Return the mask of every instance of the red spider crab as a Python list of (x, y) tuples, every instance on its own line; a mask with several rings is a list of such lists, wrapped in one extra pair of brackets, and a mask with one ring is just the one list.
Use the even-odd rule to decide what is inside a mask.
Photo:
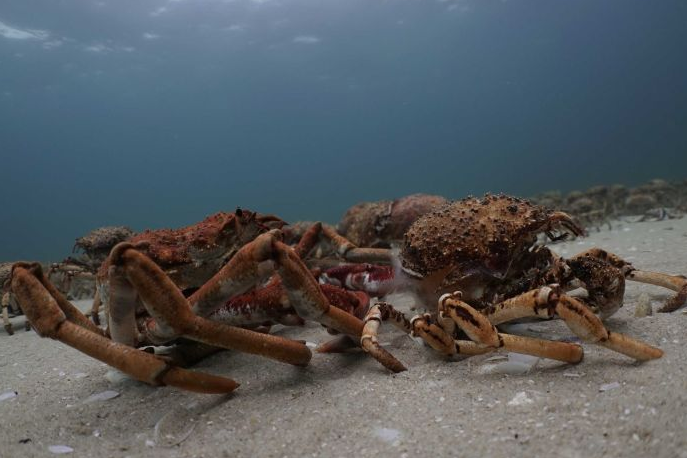
[[(576, 344), (541, 340), (500, 333), (494, 325), (523, 317), (560, 318), (583, 340), (599, 344), (639, 360), (659, 358), (663, 351), (624, 335), (607, 330), (593, 310), (605, 317), (615, 312), (622, 304), (626, 279), (654, 284), (675, 290), (679, 293), (668, 302), (662, 311), (675, 310), (687, 300), (687, 280), (682, 277), (642, 271), (616, 256), (599, 249), (592, 249), (566, 260), (544, 247), (535, 245), (538, 235), (542, 233), (555, 240), (568, 234), (582, 235), (583, 231), (566, 213), (552, 211), (524, 200), (504, 195), (487, 195), (482, 199), (468, 198), (447, 205), (418, 219), (407, 231), (397, 266), (359, 265), (340, 266), (327, 271), (320, 277), (322, 281), (380, 296), (399, 288), (414, 291), (430, 312), (409, 318), (386, 303), (376, 303), (366, 315), (364, 335), (361, 340), (362, 347), (393, 371), (405, 370), (404, 366), (377, 344), (377, 332), (381, 322), (389, 319), (405, 332), (421, 337), (432, 347), (446, 354), (478, 354), (501, 348), (575, 363), (582, 359), (582, 348)], [(352, 261), (366, 261), (365, 257), (357, 254), (351, 243), (332, 235), (344, 257)], [(579, 287), (586, 288), (588, 296), (585, 300), (572, 297), (565, 293)], [(374, 250), (375, 259), (384, 259), (384, 251)], [(387, 260), (392, 259), (392, 252), (386, 251)]]
[[(238, 210), (234, 213), (218, 213), (197, 224), (177, 230), (147, 231), (114, 247), (98, 273), (98, 290), (106, 311), (108, 329), (104, 331), (91, 322), (48, 281), (37, 263), (14, 263), (11, 274), (11, 289), (36, 331), (42, 336), (57, 339), (138, 379), (153, 385), (171, 385), (194, 391), (216, 393), (233, 391), (239, 384), (230, 379), (182, 369), (169, 360), (133, 348), (142, 345), (174, 342), (182, 338), (205, 344), (207, 348), (229, 348), (264, 356), (295, 365), (307, 365), (312, 353), (303, 343), (245, 328), (278, 322), (292, 324), (307, 320), (317, 321), (337, 332), (356, 337), (362, 334), (363, 322), (345, 310), (363, 315), (367, 307), (366, 294), (353, 294), (332, 286), (320, 287), (300, 259), (301, 246), (294, 249), (282, 243), (279, 228), (285, 223), (276, 217)], [(279, 274), (264, 288), (245, 294), (260, 284), (265, 277), (274, 272)], [(187, 299), (182, 292), (192, 293)]]

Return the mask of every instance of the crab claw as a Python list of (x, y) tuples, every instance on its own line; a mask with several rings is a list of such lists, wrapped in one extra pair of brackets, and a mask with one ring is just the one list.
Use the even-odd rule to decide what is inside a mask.
[(572, 217), (566, 213), (560, 211), (556, 211), (551, 213), (548, 224), (549, 228), (546, 230), (549, 231), (557, 224), (571, 233), (575, 236), (586, 236), (587, 234), (584, 228), (574, 221)]
[(394, 272), (392, 266), (385, 266), (370, 264), (348, 264), (331, 268), (325, 271), (320, 277), (320, 283), (338, 286), (352, 290), (362, 291), (372, 296), (381, 297), (386, 295), (393, 291), (395, 286), (394, 277)]
[(351, 314), (361, 319), (364, 317), (369, 307), (370, 301), (369, 295), (362, 291), (348, 291), (340, 287), (328, 284), (321, 284), (320, 287), (330, 304)]

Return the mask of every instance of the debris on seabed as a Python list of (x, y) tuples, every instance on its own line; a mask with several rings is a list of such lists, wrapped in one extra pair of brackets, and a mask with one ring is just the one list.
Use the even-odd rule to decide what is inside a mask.
[[(516, 375), (526, 374), (536, 367), (541, 358), (529, 355), (514, 353), (508, 353), (507, 360), (494, 364), (486, 364), (481, 366), (477, 371), (481, 374), (493, 374)], [(487, 359), (487, 361), (494, 361), (504, 358), (500, 356)]]
[(64, 445), (52, 445), (48, 447), (49, 451), (54, 454), (64, 454), (71, 453), (75, 450), (74, 449), (68, 446)]
[(582, 372), (579, 373), (575, 372), (564, 372), (562, 375), (565, 377), (573, 378), (577, 378), (585, 376), (586, 374)]
[(107, 390), (102, 392), (94, 394), (90, 396), (83, 401), (85, 403), (90, 403), (109, 400), (117, 397), (121, 394), (119, 392), (111, 390)]
[(107, 371), (105, 377), (110, 383), (114, 384), (118, 384), (132, 379), (128, 375), (116, 369), (112, 369)]
[(650, 296), (646, 293), (642, 293), (639, 297), (635, 309), (634, 313), (635, 317), (643, 317), (652, 315), (653, 313)]
[(611, 382), (613, 383), (604, 384), (600, 386), (599, 390), (600, 392), (604, 392), (619, 388), (621, 386), (619, 382)]
[(8, 391), (1, 394), (0, 395), (0, 401), (3, 401), (14, 398), (15, 397), (19, 394), (18, 393), (17, 391)]
[(530, 404), (534, 402), (531, 398), (527, 396), (526, 392), (522, 391), (523, 392), (518, 392), (507, 404), (507, 405), (512, 406), (520, 406)]
[(377, 427), (379, 428), (375, 428), (374, 433), (377, 437), (385, 442), (390, 443), (395, 443), (399, 438), (400, 440), (401, 433), (399, 430), (390, 428), (383, 428)]
[[(154, 434), (153, 445), (168, 447), (176, 446), (185, 440), (191, 435), (197, 424), (194, 420), (192, 412), (188, 408), (181, 407), (172, 409), (161, 418), (156, 424), (154, 428)], [(151, 445), (146, 441), (147, 447)]]

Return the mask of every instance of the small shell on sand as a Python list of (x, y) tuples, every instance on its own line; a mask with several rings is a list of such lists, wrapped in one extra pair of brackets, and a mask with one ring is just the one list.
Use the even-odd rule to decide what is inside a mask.
[(605, 392), (619, 388), (621, 386), (619, 382), (611, 382), (613, 383), (609, 383), (601, 385), (599, 389), (600, 392)]
[(54, 454), (66, 454), (71, 453), (75, 450), (73, 448), (65, 445), (52, 445), (48, 447), (49, 451)]
[(15, 391), (8, 391), (1, 394), (0, 395), (0, 401), (11, 399), (17, 396), (19, 394)]
[(119, 396), (120, 394), (119, 392), (111, 390), (107, 390), (102, 392), (94, 394), (90, 396), (83, 401), (85, 403), (90, 403), (109, 400)]

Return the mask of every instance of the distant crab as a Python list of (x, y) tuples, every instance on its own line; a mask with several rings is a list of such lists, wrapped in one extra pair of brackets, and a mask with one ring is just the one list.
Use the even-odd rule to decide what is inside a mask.
[[(82, 299), (93, 298), (95, 291), (95, 282), (97, 270), (107, 257), (110, 251), (116, 244), (127, 240), (133, 236), (133, 231), (127, 227), (119, 226), (108, 226), (94, 229), (84, 236), (77, 238), (72, 251), (77, 254), (68, 257), (59, 262), (51, 263), (46, 274), (50, 282), (54, 284), (58, 290), (71, 299)], [(98, 323), (98, 315), (93, 315), (94, 322)]]
[(95, 272), (108, 256), (112, 248), (118, 243), (129, 240), (135, 234), (130, 228), (123, 226), (106, 226), (94, 229), (87, 234), (76, 239), (72, 252), (78, 252), (82, 253), (75, 258), (68, 258), (72, 263), (86, 267), (90, 271)]
[(349, 208), (338, 225), (338, 231), (345, 237), (355, 244), (370, 247), (383, 247), (387, 248), (393, 243), (402, 241), (404, 234), (413, 222), (421, 216), (444, 205), (448, 202), (444, 197), (425, 194), (413, 194), (390, 201), (363, 202)]
[[(432, 347), (445, 354), (478, 354), (501, 348), (574, 363), (582, 359), (582, 348), (575, 344), (534, 339), (500, 333), (494, 325), (525, 317), (560, 318), (583, 340), (599, 344), (639, 360), (659, 358), (663, 351), (624, 335), (607, 330), (594, 311), (605, 317), (614, 313), (622, 304), (626, 279), (654, 284), (675, 290), (678, 294), (670, 299), (662, 311), (671, 311), (681, 306), (687, 298), (687, 280), (682, 277), (637, 270), (630, 263), (600, 249), (592, 249), (565, 260), (545, 247), (536, 245), (538, 235), (543, 233), (553, 240), (561, 239), (567, 234), (581, 235), (583, 231), (567, 214), (546, 209), (518, 198), (502, 195), (487, 195), (483, 198), (467, 198), (447, 205), (418, 219), (407, 232), (397, 267), (369, 264), (340, 266), (325, 272), (320, 280), (380, 296), (399, 288), (414, 291), (430, 312), (409, 318), (388, 303), (376, 303), (366, 315), (362, 347), (392, 371), (405, 370), (404, 366), (377, 344), (377, 334), (381, 321), (390, 320), (406, 333), (421, 337)], [(367, 260), (352, 243), (332, 235), (339, 245), (341, 256), (355, 262)], [(575, 298), (565, 293), (579, 287), (587, 289), (587, 299)], [(377, 260), (385, 256), (380, 249), (372, 252)], [(387, 251), (386, 256), (393, 259), (392, 253)]]
[(2, 309), (1, 311), (4, 329), (10, 335), (14, 334), (13, 326), (10, 320), (10, 315), (14, 315), (14, 313), (19, 312), (13, 305), (14, 300), (9, 290), (9, 278), (10, 276), (12, 263), (0, 263), (0, 305)]
[[(146, 345), (193, 341), (201, 343), (199, 349), (186, 353), (201, 357), (218, 347), (234, 349), (264, 356), (295, 365), (306, 365), (311, 357), (310, 351), (303, 343), (252, 330), (275, 323), (299, 324), (306, 320), (318, 321), (332, 331), (359, 338), (364, 324), (354, 314), (362, 317), (367, 308), (367, 296), (327, 285), (321, 287), (300, 259), (301, 247), (291, 248), (282, 242), (279, 228), (285, 223), (273, 216), (238, 210), (233, 213), (217, 213), (194, 225), (179, 229), (147, 231), (115, 246), (98, 272), (98, 291), (104, 305), (108, 324), (107, 331), (99, 328), (69, 302), (48, 280), (37, 263), (14, 263), (11, 273), (11, 289), (36, 331), (42, 336), (57, 339), (142, 381), (155, 385), (170, 385), (201, 392), (230, 392), (238, 385), (230, 379), (182, 369), (169, 357), (160, 357), (134, 348)], [(263, 287), (263, 279), (277, 274)]]

